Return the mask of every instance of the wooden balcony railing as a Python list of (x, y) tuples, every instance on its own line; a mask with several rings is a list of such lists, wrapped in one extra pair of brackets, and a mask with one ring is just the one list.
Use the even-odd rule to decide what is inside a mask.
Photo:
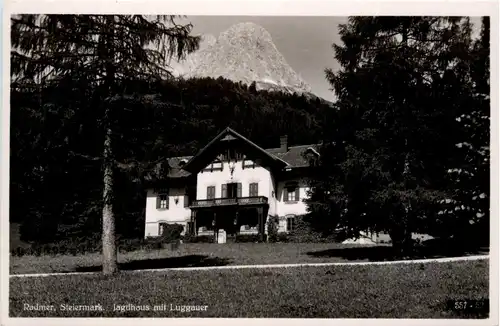
[(243, 205), (252, 205), (267, 204), (268, 198), (264, 196), (258, 196), (254, 197), (249, 197), (227, 198), (220, 198), (201, 200), (197, 200), (193, 201), (189, 207), (192, 208), (207, 207), (220, 206)]

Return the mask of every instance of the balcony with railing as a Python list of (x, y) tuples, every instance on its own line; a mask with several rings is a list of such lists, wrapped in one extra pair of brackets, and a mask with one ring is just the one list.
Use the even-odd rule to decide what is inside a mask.
[(200, 200), (194, 200), (189, 207), (192, 208), (197, 208), (208, 207), (221, 206), (246, 205), (244, 206), (251, 205), (260, 205), (268, 203), (268, 198), (264, 196), (255, 196), (251, 197), (246, 197), (224, 198), (220, 198)]

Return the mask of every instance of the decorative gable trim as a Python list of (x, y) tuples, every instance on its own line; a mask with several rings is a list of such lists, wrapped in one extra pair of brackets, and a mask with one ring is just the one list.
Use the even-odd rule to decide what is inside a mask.
[(237, 139), (233, 136), (229, 134), (227, 135), (222, 139), (220, 140), (224, 141), (228, 141), (235, 140)]
[(217, 159), (213, 161), (213, 162), (203, 169), (202, 168), (201, 172), (206, 172), (223, 171), (224, 166), (223, 161), (218, 158)]
[(182, 169), (192, 173), (198, 171), (202, 167), (198, 166), (201, 165), (200, 159), (208, 149), (210, 149), (213, 145), (219, 141), (224, 140), (233, 140), (240, 139), (254, 149), (261, 153), (271, 161), (278, 166), (284, 167), (289, 165), (288, 163), (257, 145), (245, 137), (236, 132), (228, 127), (217, 136), (211, 141), (185, 164)]

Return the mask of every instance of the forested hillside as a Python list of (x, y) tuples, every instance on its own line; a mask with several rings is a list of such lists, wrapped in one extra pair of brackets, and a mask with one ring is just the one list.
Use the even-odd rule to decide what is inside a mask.
[[(310, 100), (303, 96), (255, 90), (253, 85), (249, 86), (224, 79), (204, 78), (200, 79), (176, 80), (152, 84), (130, 81), (121, 85), (122, 97), (115, 101), (116, 110), (112, 110), (114, 152), (117, 165), (132, 167), (124, 170), (117, 169), (115, 184), (117, 229), (119, 235), (130, 237), (142, 236), (144, 224), (144, 176), (151, 171), (149, 165), (169, 156), (192, 155), (225, 127), (230, 126), (263, 147), (279, 147), (279, 135), (288, 134), (290, 144), (318, 142), (321, 138), (319, 124), (335, 113), (331, 103), (319, 99)], [(21, 223), (21, 235), (24, 240), (53, 241), (60, 236), (82, 236), (101, 233), (102, 174), (100, 162), (103, 145), (103, 128), (98, 122), (100, 113), (87, 95), (95, 90), (81, 82), (66, 82), (45, 87), (11, 87), (11, 222)]]

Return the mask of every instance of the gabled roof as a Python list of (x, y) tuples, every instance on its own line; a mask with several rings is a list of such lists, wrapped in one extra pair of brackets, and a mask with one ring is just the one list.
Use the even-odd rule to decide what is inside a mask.
[(172, 157), (167, 159), (170, 170), (168, 174), (169, 177), (173, 178), (177, 178), (186, 177), (192, 174), (182, 168), (184, 162), (185, 165), (185, 162), (189, 161), (192, 157), (193, 156), (183, 156), (181, 157)]
[(183, 167), (184, 170), (193, 172), (199, 168), (198, 163), (204, 159), (204, 154), (212, 148), (221, 141), (228, 140), (238, 140), (238, 139), (248, 146), (252, 149), (261, 154), (271, 162), (274, 164), (284, 167), (288, 165), (288, 163), (277, 156), (272, 154), (267, 151), (232, 129), (228, 127), (220, 133), (202, 149), (187, 162)]
[[(286, 163), (286, 167), (291, 168), (300, 168), (309, 166), (309, 163), (303, 154), (310, 151), (317, 154), (320, 145), (316, 144), (308, 145), (290, 146), (286, 152), (281, 148), (264, 149), (268, 154), (276, 157)], [(183, 169), (183, 165), (182, 162), (186, 162), (192, 159), (194, 156), (182, 156), (180, 157), (172, 157), (168, 159), (170, 170), (168, 176), (170, 178), (180, 178), (190, 176), (191, 173)]]
[(289, 167), (294, 168), (301, 167), (305, 167), (309, 166), (309, 163), (303, 154), (310, 150), (317, 155), (319, 155), (318, 153), (319, 145), (315, 144), (311, 145), (304, 145), (292, 146), (288, 148), (288, 151), (284, 151), (280, 148), (276, 148), (268, 149), (266, 151), (278, 157), (287, 163)]

